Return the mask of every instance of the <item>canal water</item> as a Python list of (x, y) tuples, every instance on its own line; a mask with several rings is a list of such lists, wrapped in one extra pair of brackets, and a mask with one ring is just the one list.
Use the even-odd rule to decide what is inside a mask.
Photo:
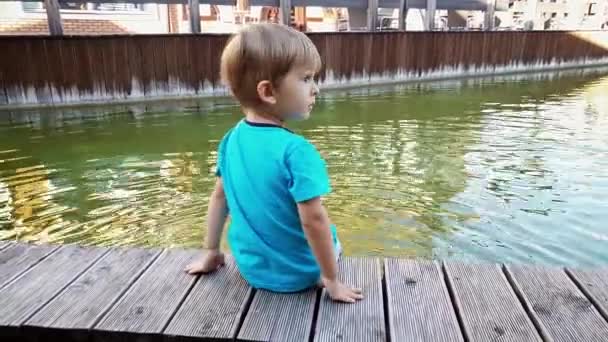
[[(334, 192), (325, 200), (332, 220), (336, 224), (347, 255), (401, 256), (476, 261), (517, 262), (569, 265), (608, 264), (608, 70), (590, 70), (450, 81), (325, 92), (308, 120), (290, 127), (315, 143), (327, 161)], [(56, 109), (0, 111), (0, 239), (109, 246), (200, 247), (204, 236), (208, 198), (213, 184), (217, 145), (225, 131), (242, 118), (238, 107), (229, 99), (204, 100)]]

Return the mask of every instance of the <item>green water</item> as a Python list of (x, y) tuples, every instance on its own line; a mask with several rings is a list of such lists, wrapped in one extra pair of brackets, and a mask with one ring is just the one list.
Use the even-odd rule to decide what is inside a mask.
[[(334, 191), (326, 200), (331, 219), (337, 226), (347, 255), (378, 255), (577, 265), (607, 264), (608, 258), (608, 72), (598, 71), (467, 80), (324, 93), (309, 121), (291, 127), (314, 142), (327, 161)], [(208, 196), (212, 188), (217, 145), (224, 132), (241, 118), (238, 107), (227, 98), (190, 102), (9, 112), (0, 110), (0, 239), (109, 246), (124, 245), (176, 247), (199, 247), (203, 239)]]

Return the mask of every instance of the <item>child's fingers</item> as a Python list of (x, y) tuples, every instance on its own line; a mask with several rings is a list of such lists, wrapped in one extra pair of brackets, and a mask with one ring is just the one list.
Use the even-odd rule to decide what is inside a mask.
[(189, 274), (194, 274), (199, 272), (199, 269), (196, 267), (187, 267), (185, 271)]
[(355, 293), (360, 294), (362, 293), (362, 289), (360, 288), (351, 288), (351, 290)]
[(363, 296), (360, 290), (361, 289), (351, 289), (350, 293), (348, 293), (348, 297), (354, 301), (352, 302), (363, 299)]
[(186, 272), (189, 274), (195, 274), (200, 273), (203, 271), (204, 267), (196, 263), (186, 266), (185, 271)]
[(348, 303), (355, 303), (356, 301), (355, 299), (347, 296), (345, 296), (341, 298), (338, 300)]
[(359, 300), (363, 299), (363, 295), (352, 292), (347, 292), (337, 296), (334, 300), (343, 302), (348, 303), (355, 303)]

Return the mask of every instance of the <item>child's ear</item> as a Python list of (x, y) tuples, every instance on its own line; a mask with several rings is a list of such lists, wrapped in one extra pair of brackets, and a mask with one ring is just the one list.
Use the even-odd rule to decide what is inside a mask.
[(257, 85), (257, 92), (260, 99), (263, 103), (272, 105), (276, 104), (276, 101), (275, 92), (271, 81), (266, 80), (262, 80), (264, 81), (260, 81)]

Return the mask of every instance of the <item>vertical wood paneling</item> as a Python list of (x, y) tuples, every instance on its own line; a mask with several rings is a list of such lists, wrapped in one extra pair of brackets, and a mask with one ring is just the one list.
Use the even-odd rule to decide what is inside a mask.
[[(0, 37), (0, 43), (3, 53), (0, 57), (0, 104), (43, 104), (98, 101), (106, 99), (126, 99), (167, 95), (175, 96), (207, 93), (221, 90), (219, 67), (221, 54), (229, 35), (199, 34), (195, 35), (178, 35), (46, 37)], [(399, 32), (313, 33), (309, 35), (319, 51), (324, 64), (318, 78), (322, 82), (367, 82), (371, 78), (404, 79), (406, 73), (409, 80), (443, 70), (461, 67), (470, 72), (479, 68), (491, 72), (493, 67), (502, 67), (514, 64), (534, 66), (556, 62), (572, 62), (585, 59), (608, 59), (608, 32), (583, 32), (531, 31), (527, 32)]]

